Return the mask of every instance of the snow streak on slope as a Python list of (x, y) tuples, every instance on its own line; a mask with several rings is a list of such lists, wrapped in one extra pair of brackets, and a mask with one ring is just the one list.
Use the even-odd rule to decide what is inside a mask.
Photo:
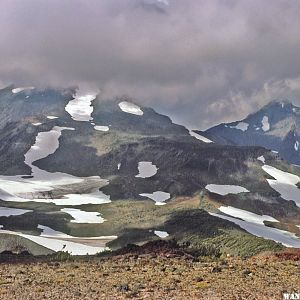
[(214, 142), (209, 139), (191, 130), (189, 130), (189, 134), (197, 139), (202, 141), (206, 143), (212, 143)]
[(275, 179), (267, 179), (268, 182), (271, 187), (279, 193), (280, 193), (281, 197), (286, 200), (293, 200), (299, 208), (300, 206), (300, 190), (296, 184), (300, 181), (300, 177), (296, 175), (286, 172), (282, 171), (278, 169), (268, 165), (265, 165), (261, 167), (263, 170)]
[(33, 168), (32, 163), (33, 162), (42, 158), (44, 158), (51, 154), (52, 154), (58, 149), (59, 145), (59, 139), (63, 130), (74, 130), (74, 128), (65, 127), (61, 127), (55, 126), (53, 129), (47, 132), (39, 132), (36, 138), (35, 143), (29, 150), (25, 155), (25, 163)]
[(220, 211), (226, 214), (236, 218), (240, 218), (246, 221), (253, 223), (264, 225), (264, 221), (275, 222), (279, 222), (279, 221), (272, 217), (267, 215), (260, 215), (244, 210), (229, 206), (222, 206), (218, 208)]
[(212, 215), (232, 222), (238, 225), (242, 228), (246, 230), (248, 232), (254, 235), (279, 242), (288, 247), (293, 247), (300, 248), (300, 239), (296, 237), (296, 235), (286, 231), (277, 229), (275, 228), (268, 227), (264, 225), (250, 222), (219, 214), (213, 213), (209, 213)]

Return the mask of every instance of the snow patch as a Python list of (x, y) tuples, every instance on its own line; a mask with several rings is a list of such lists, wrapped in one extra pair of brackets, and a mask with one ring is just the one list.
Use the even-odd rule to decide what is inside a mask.
[(154, 176), (157, 173), (158, 169), (156, 166), (157, 165), (152, 164), (152, 162), (151, 162), (142, 161), (138, 163), (138, 166), (139, 174), (138, 174), (134, 177), (147, 178)]
[(256, 159), (262, 162), (264, 164), (265, 164), (265, 160), (264, 156), (260, 156)]
[(50, 116), (52, 115), (46, 117), (51, 120), (53, 119), (57, 119), (59, 117), (55, 116)]
[(161, 231), (155, 230), (154, 233), (155, 235), (163, 239), (169, 236), (169, 234), (165, 231)]
[(32, 125), (37, 126), (41, 125), (43, 123), (37, 122), (36, 123), (32, 123)]
[(246, 131), (248, 129), (249, 125), (248, 123), (243, 122), (239, 122), (237, 125), (233, 126), (229, 126), (230, 128), (237, 129), (242, 131)]
[(209, 191), (223, 196), (229, 194), (235, 194), (249, 192), (246, 188), (240, 186), (232, 185), (223, 185), (211, 184), (207, 184), (205, 188)]
[(264, 116), (262, 120), (262, 130), (265, 132), (270, 130), (270, 126), (268, 116)]
[(118, 104), (121, 110), (124, 112), (141, 116), (142, 114), (143, 116), (143, 112), (140, 107), (135, 104), (125, 101), (123, 101)]
[(67, 208), (63, 208), (65, 209), (61, 209), (61, 211), (66, 213), (72, 216), (75, 219), (70, 221), (72, 223), (103, 223), (105, 220), (101, 217), (99, 212), (89, 212), (83, 211), (79, 209)]
[(118, 163), (117, 168), (119, 171), (121, 167), (121, 163)]
[(165, 205), (164, 201), (170, 199), (170, 194), (165, 192), (159, 191), (157, 191), (153, 193), (143, 193), (138, 195), (145, 197), (146, 197), (150, 199), (155, 201), (156, 202), (155, 205)]
[(298, 151), (299, 147), (299, 141), (296, 141), (294, 145), (295, 152), (296, 151)]
[(18, 87), (20, 88), (16, 88), (12, 89), (12, 93), (17, 94), (15, 93), (19, 93), (23, 91), (30, 90), (32, 90), (36, 87)]
[(105, 132), (109, 131), (109, 127), (107, 126), (100, 126), (96, 125), (98, 126), (94, 126), (94, 129), (98, 131), (102, 131)]
[(89, 121), (93, 119), (91, 115), (93, 111), (92, 101), (96, 99), (96, 95), (94, 94), (80, 95), (80, 96), (76, 94), (73, 100), (70, 100), (66, 106), (65, 105), (65, 110), (70, 114), (73, 120), (78, 121)]
[[(63, 197), (64, 198), (56, 199), (47, 199), (46, 202), (51, 203), (53, 203), (59, 206), (71, 206), (89, 204), (104, 204), (109, 203), (111, 202), (110, 197), (102, 192), (97, 190), (97, 191), (87, 194), (68, 194)], [(38, 199), (39, 201), (36, 202), (43, 202)]]

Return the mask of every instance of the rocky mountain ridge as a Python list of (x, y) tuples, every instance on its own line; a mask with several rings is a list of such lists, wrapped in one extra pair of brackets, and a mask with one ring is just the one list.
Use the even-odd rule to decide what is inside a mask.
[[(156, 239), (175, 239), (181, 243), (189, 243), (192, 247), (201, 248), (203, 243), (213, 245), (219, 251), (232, 253), (236, 255), (252, 255), (261, 251), (283, 247), (273, 241), (279, 242), (286, 246), (300, 247), (299, 239), (300, 209), (297, 199), (297, 184), (300, 180), (300, 170), (284, 161), (275, 153), (262, 147), (211, 143), (204, 142), (200, 135), (193, 136), (186, 127), (172, 123), (169, 117), (159, 114), (152, 109), (139, 106), (134, 100), (124, 97), (104, 101), (93, 94), (81, 95), (74, 89), (48, 89), (44, 90), (9, 87), (0, 91), (0, 105), (3, 115), (0, 131), (1, 144), (0, 153), (0, 187), (1, 191), (0, 224), (3, 228), (3, 242), (0, 248), (4, 250), (22, 249), (34, 252), (57, 251), (62, 248), (79, 253), (96, 253), (109, 247), (115, 249), (134, 243), (140, 244)], [(236, 124), (234, 130), (244, 132), (246, 124)], [(25, 237), (43, 248), (22, 241)], [(293, 195), (281, 189), (287, 184)], [(282, 177), (289, 179), (282, 183)]]

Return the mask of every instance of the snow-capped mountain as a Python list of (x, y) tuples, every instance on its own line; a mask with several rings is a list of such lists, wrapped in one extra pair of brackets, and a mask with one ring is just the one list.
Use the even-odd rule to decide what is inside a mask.
[[(295, 234), (300, 233), (300, 196), (297, 185), (300, 181), (300, 170), (281, 160), (279, 156), (263, 147), (253, 146), (221, 145), (210, 141), (180, 125), (174, 124), (169, 117), (160, 114), (149, 108), (141, 106), (130, 98), (122, 97), (110, 100), (101, 100), (93, 93), (81, 94), (75, 89), (40, 89), (10, 86), (0, 91), (0, 224), (3, 228), (0, 232), (2, 239), (8, 235), (11, 237), (0, 244), (0, 249), (13, 248), (12, 237), (17, 237), (18, 244), (37, 254), (64, 249), (75, 254), (95, 253), (104, 250), (106, 246), (117, 248), (133, 242), (139, 243), (158, 238), (174, 238), (182, 242), (187, 241), (197, 248), (204, 239), (215, 246), (217, 237), (221, 239), (217, 250), (244, 254), (255, 253), (260, 249), (272, 249), (280, 247), (275, 241), (287, 246), (300, 247), (300, 241)], [(230, 130), (243, 134), (249, 132), (265, 134), (274, 130), (273, 125), (281, 122), (283, 112), (297, 115), (298, 109), (286, 103), (274, 104), (273, 115), (264, 110), (258, 117), (251, 116), (246, 120), (226, 125)]]
[(294, 164), (300, 164), (300, 108), (285, 100), (286, 101), (274, 101), (265, 106), (258, 111), (250, 115), (243, 120), (229, 123), (224, 123), (213, 127), (203, 132), (203, 135), (221, 144), (261, 146), (279, 153), (281, 157)]

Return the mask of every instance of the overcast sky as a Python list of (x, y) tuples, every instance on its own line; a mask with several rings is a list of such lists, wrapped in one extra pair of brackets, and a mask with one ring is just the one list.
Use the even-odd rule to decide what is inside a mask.
[(83, 84), (100, 88), (102, 99), (125, 94), (134, 98), (142, 104), (154, 107), (160, 112), (168, 113), (177, 122), (184, 123), (194, 128), (204, 129), (219, 122), (235, 120), (243, 117), (273, 99), (288, 98), (300, 106), (300, 0), (79, 0), (1, 0), (0, 21), (0, 80), (3, 85), (13, 82), (17, 85), (52, 86), (68, 86), (76, 84)]

